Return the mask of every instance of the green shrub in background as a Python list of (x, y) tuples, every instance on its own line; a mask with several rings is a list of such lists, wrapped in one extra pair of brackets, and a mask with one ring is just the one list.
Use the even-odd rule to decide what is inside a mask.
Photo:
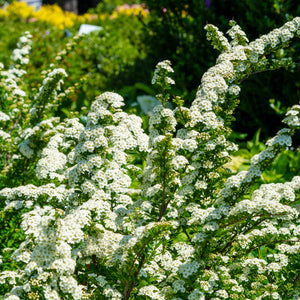
[[(274, 0), (261, 1), (251, 0), (242, 1), (236, 0), (231, 1), (225, 0), (185, 0), (181, 1), (171, 0), (145, 0), (150, 11), (151, 20), (145, 28), (147, 33), (145, 43), (150, 44), (150, 57), (157, 60), (163, 58), (170, 58), (174, 63), (176, 71), (176, 81), (182, 91), (196, 89), (199, 80), (206, 69), (213, 65), (217, 54), (210, 51), (208, 43), (205, 38), (204, 26), (208, 23), (213, 23), (224, 31), (227, 30), (228, 21), (232, 19), (238, 22), (245, 30), (250, 40), (289, 20), (294, 16), (300, 15), (300, 5), (298, 1), (288, 0), (284, 1)], [(275, 99), (280, 102), (286, 107), (297, 101), (300, 97), (299, 82), (300, 73), (299, 68), (289, 70), (292, 72), (278, 71), (259, 74), (258, 76), (251, 76), (243, 82), (243, 89), (241, 95), (243, 100), (237, 112), (237, 121), (234, 127), (237, 131), (245, 132), (252, 136), (258, 127), (262, 128), (261, 136), (265, 138), (273, 134), (280, 126), (280, 117), (269, 108), (269, 99)], [(300, 43), (296, 41), (291, 43), (287, 49), (273, 54), (274, 58), (293, 56), (296, 63), (300, 62)], [(193, 92), (188, 99), (193, 99)]]
[[(253, 39), (299, 14), (300, 6), (296, 1), (281, 1), (277, 0), (257, 1), (253, 0), (241, 1), (198, 0), (192, 1), (161, 0), (157, 1), (145, 1), (151, 13), (146, 17), (118, 13), (118, 18), (110, 18), (111, 14), (115, 13), (117, 6), (123, 5), (125, 1), (117, 0), (111, 1), (103, 0), (93, 12), (97, 14), (96, 19), (89, 22), (104, 27), (102, 32), (94, 33), (82, 40), (74, 55), (70, 54), (64, 65), (70, 72), (70, 85), (78, 84), (79, 91), (71, 102), (63, 103), (66, 111), (89, 105), (94, 97), (100, 92), (113, 89), (121, 93), (127, 100), (144, 93), (151, 77), (151, 71), (158, 60), (171, 58), (174, 63), (176, 70), (177, 93), (184, 97), (188, 103), (193, 99), (197, 85), (204, 71), (214, 63), (217, 53), (209, 50), (209, 45), (205, 37), (204, 26), (208, 23), (215, 24), (225, 31), (229, 19), (235, 19), (246, 31), (249, 38)], [(299, 70), (290, 68), (290, 72), (279, 70), (269, 74), (261, 73), (244, 80), (241, 97), (245, 99), (237, 111), (237, 122), (234, 127), (235, 131), (245, 132), (252, 136), (258, 127), (262, 128), (261, 134), (264, 139), (273, 134), (280, 126), (280, 116), (269, 108), (269, 100), (273, 99), (285, 108), (299, 99)], [(33, 74), (39, 74), (38, 70), (46, 69), (57, 53), (65, 48), (69, 38), (63, 30), (59, 30), (40, 22), (34, 23), (25, 23), (21, 20), (5, 20), (0, 29), (0, 47), (5, 50), (0, 53), (1, 61), (6, 62), (18, 38), (18, 33), (24, 28), (32, 33), (35, 45), (32, 63), (32, 87), (38, 80)], [(295, 62), (299, 63), (299, 42), (292, 42), (286, 50), (273, 53), (274, 58), (293, 56)], [(74, 35), (81, 24), (77, 24), (67, 30)], [(136, 87), (132, 78), (141, 83), (142, 90)], [(128, 5), (142, 2), (128, 1)], [(262, 123), (267, 120), (267, 126)]]
[(84, 38), (72, 56), (68, 57), (67, 62), (72, 66), (77, 64), (73, 71), (84, 69), (83, 70), (88, 72), (88, 76), (91, 76), (91, 80), (88, 80), (86, 92), (92, 89), (94, 94), (107, 89), (112, 90), (118, 90), (128, 85), (134, 85), (138, 80), (145, 83), (150, 81), (151, 75), (147, 69), (147, 65), (142, 64), (146, 57), (147, 47), (141, 40), (142, 26), (141, 22), (134, 16), (121, 15), (117, 18), (100, 23), (104, 30), (89, 35)]
[[(281, 182), (289, 181), (295, 176), (299, 174), (300, 166), (300, 153), (299, 148), (291, 148), (281, 152), (278, 156), (272, 163), (268, 169), (263, 172), (261, 178), (260, 183)], [(227, 164), (229, 168), (234, 172), (245, 170), (249, 169), (251, 165), (251, 158), (255, 155), (266, 149), (265, 143), (260, 140), (260, 136), (261, 128), (255, 134), (252, 140), (248, 140), (245, 142), (239, 142), (240, 149), (231, 157), (231, 162)]]
[[(77, 110), (84, 106), (88, 107), (97, 94), (106, 90), (120, 90), (127, 86), (134, 86), (125, 90), (127, 94), (133, 92), (136, 97), (139, 93), (134, 85), (138, 82), (149, 83), (151, 76), (149, 69), (153, 69), (154, 64), (150, 65), (145, 59), (147, 51), (147, 45), (143, 43), (141, 36), (143, 27), (148, 18), (143, 17), (143, 23), (139, 20), (142, 16), (115, 11), (118, 5), (124, 4), (124, 1), (103, 1), (95, 12), (94, 19), (89, 21), (90, 24), (102, 26), (103, 30), (91, 33), (83, 37), (78, 44), (75, 51), (64, 56), (64, 60), (60, 62), (60, 66), (69, 70), (69, 80), (66, 87), (76, 85), (77, 93), (71, 101), (62, 103), (61, 108), (64, 113), (71, 110)], [(73, 27), (62, 30), (40, 21), (32, 22), (28, 19), (14, 18), (8, 19), (3, 17), (0, 29), (0, 45), (1, 49), (0, 58), (4, 65), (8, 65), (11, 53), (21, 33), (28, 29), (32, 33), (33, 50), (30, 68), (27, 70), (30, 88), (38, 88), (40, 83), (39, 73), (47, 68), (54, 61), (58, 53), (66, 49), (73, 36), (77, 34), (81, 23), (77, 22)], [(110, 16), (115, 9), (114, 18)], [(145, 93), (142, 89), (141, 93)]]

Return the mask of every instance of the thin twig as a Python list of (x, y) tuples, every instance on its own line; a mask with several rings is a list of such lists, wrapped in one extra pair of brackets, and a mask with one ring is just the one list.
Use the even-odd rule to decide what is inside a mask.
[[(268, 68), (270, 69), (266, 69), (257, 71), (247, 74), (247, 76), (246, 76), (242, 79), (238, 82), (241, 83), (247, 79), (251, 76), (257, 74), (269, 71), (280, 70), (278, 69), (284, 68), (284, 66), (280, 66), (280, 67), (272, 69)], [(294, 65), (299, 65), (300, 63), (294, 63)]]
[(9, 134), (13, 133), (12, 132), (18, 124), (22, 116), (22, 114), (20, 114), (15, 122), (11, 128)]

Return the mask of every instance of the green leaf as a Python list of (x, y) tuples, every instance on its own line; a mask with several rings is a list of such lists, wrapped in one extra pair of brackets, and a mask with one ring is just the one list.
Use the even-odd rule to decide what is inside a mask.
[(184, 242), (188, 241), (188, 239), (187, 235), (183, 232), (181, 232), (181, 234), (180, 232), (174, 240), (174, 244), (180, 242)]

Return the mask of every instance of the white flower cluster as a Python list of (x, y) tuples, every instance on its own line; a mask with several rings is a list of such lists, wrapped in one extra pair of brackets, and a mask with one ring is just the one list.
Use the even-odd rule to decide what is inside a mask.
[(251, 200), (243, 200), (239, 202), (231, 209), (230, 214), (233, 215), (240, 215), (246, 213), (253, 215), (257, 215), (261, 213), (265, 212), (271, 215), (275, 215), (279, 219), (295, 219), (299, 215), (298, 210), (288, 205), (282, 204), (279, 202), (284, 199), (292, 203), (295, 199), (295, 191), (300, 190), (300, 177), (296, 175), (291, 182), (287, 182), (283, 184), (273, 184), (261, 185), (261, 187), (253, 193)]
[(43, 199), (50, 203), (52, 202), (61, 203), (65, 202), (65, 198), (71, 195), (74, 191), (71, 189), (67, 189), (65, 185), (56, 186), (54, 183), (49, 183), (40, 187), (31, 184), (29, 185), (12, 188), (5, 188), (0, 191), (0, 196), (6, 198), (6, 207), (3, 209), (6, 210), (12, 207), (19, 209), (25, 206), (27, 208), (31, 208), (36, 201), (41, 197), (46, 197), (47, 200)]
[(246, 45), (249, 41), (247, 37), (246, 36), (245, 32), (243, 31), (239, 25), (235, 24), (234, 23), (231, 29), (227, 31), (228, 35), (230, 36), (232, 40), (231, 42), (231, 46)]
[(165, 60), (163, 61), (158, 63), (155, 70), (152, 80), (152, 84), (156, 84), (158, 81), (163, 79), (165, 82), (166, 83), (170, 85), (175, 84), (175, 82), (172, 78), (168, 76), (164, 76), (165, 73), (173, 73), (174, 71), (171, 66), (171, 62), (169, 60)]
[(5, 122), (9, 121), (10, 119), (10, 117), (6, 114), (5, 113), (0, 111), (0, 139), (1, 137), (4, 140), (8, 139), (10, 136), (10, 134), (5, 131), (1, 129), (1, 128), (5, 129), (2, 126), (3, 122), (5, 126)]
[(0, 111), (0, 122), (4, 122), (10, 120), (10, 117), (6, 114), (5, 113)]
[(207, 25), (206, 25), (204, 29), (207, 31), (207, 39), (212, 41), (214, 48), (222, 52), (229, 51), (230, 51), (231, 47), (227, 39), (223, 34), (221, 31), (219, 31), (217, 27), (213, 25), (209, 24)]
[[(131, 183), (131, 179), (125, 173), (122, 167), (126, 164), (127, 150), (132, 150), (137, 148), (141, 151), (145, 151), (148, 146), (148, 138), (143, 132), (141, 128), (142, 121), (139, 117), (127, 114), (120, 111), (113, 113), (109, 110), (111, 106), (114, 109), (123, 105), (123, 99), (117, 94), (107, 92), (98, 97), (92, 106), (87, 119), (87, 124), (85, 130), (80, 134), (79, 143), (74, 150), (68, 156), (69, 161), (76, 165), (69, 170), (69, 179), (71, 184), (79, 183), (81, 174), (89, 174), (88, 179), (81, 183), (83, 192), (92, 195), (98, 188), (103, 189), (105, 186), (105, 193), (109, 194), (113, 192), (120, 193), (126, 192)], [(108, 157), (112, 157), (111, 161)]]
[(294, 105), (286, 114), (286, 118), (282, 121), (285, 123), (290, 127), (295, 128), (293, 127), (298, 127), (300, 126), (299, 113), (300, 109), (300, 105)]
[(16, 62), (22, 64), (28, 64), (29, 60), (29, 58), (27, 57), (31, 49), (31, 47), (30, 45), (32, 36), (31, 35), (29, 32), (25, 32), (24, 36), (22, 36), (19, 40), (18, 45), (17, 43), (18, 48), (13, 50), (12, 56), (11, 59)]
[(60, 120), (53, 118), (43, 121), (38, 125), (47, 130), (43, 133), (43, 137), (51, 136), (47, 145), (42, 151), (40, 155), (40, 158), (37, 164), (36, 171), (37, 177), (41, 179), (45, 179), (49, 177), (51, 179), (57, 178), (61, 182), (66, 179), (65, 168), (66, 170), (67, 157), (64, 152), (68, 150), (73, 144), (76, 140), (78, 142), (80, 133), (84, 130), (84, 126), (81, 124), (77, 118), (65, 120), (64, 124), (59, 124), (56, 126), (53, 125)]
[(151, 299), (164, 300), (165, 298), (160, 293), (157, 287), (149, 285), (140, 289), (138, 295), (147, 296), (151, 298)]
[[(34, 153), (36, 149), (35, 148), (35, 143), (32, 141), (35, 141), (37, 137), (41, 134), (41, 139), (47, 139), (47, 135), (54, 133), (53, 129), (55, 125), (59, 123), (60, 119), (55, 117), (47, 120), (44, 120), (32, 128), (29, 127), (20, 133), (20, 137), (16, 141), (22, 140), (20, 141), (18, 145), (20, 153), (27, 158), (30, 158)], [(58, 128), (62, 126), (58, 125)]]
[[(0, 275), (0, 283), (8, 282), (14, 286), (5, 299), (26, 299), (33, 287), (39, 285), (39, 291), (45, 299), (125, 299), (135, 298), (166, 299), (258, 299), (270, 296), (278, 299), (283, 290), (280, 276), (283, 271), (295, 281), (295, 274), (288, 269), (297, 265), (296, 255), (300, 252), (299, 210), (297, 204), (300, 187), (300, 176), (295, 176), (290, 182), (265, 184), (253, 191), (249, 188), (254, 180), (260, 176), (266, 165), (280, 150), (291, 146), (291, 135), (299, 126), (298, 114), (300, 107), (296, 105), (288, 112), (284, 121), (288, 125), (267, 142), (267, 149), (252, 158), (249, 170), (240, 172), (225, 179), (222, 167), (228, 160), (229, 153), (238, 149), (236, 145), (227, 140), (229, 133), (228, 123), (235, 106), (235, 101), (240, 92), (239, 81), (242, 71), (256, 67), (266, 50), (273, 49), (299, 33), (300, 18), (296, 18), (282, 27), (250, 43), (238, 25), (234, 24), (228, 33), (232, 39), (231, 43), (212, 25), (207, 25), (208, 37), (221, 52), (216, 64), (204, 74), (195, 99), (190, 108), (183, 107), (178, 98), (173, 101), (177, 106), (173, 109), (165, 106), (168, 96), (164, 92), (157, 97), (160, 103), (154, 107), (149, 123), (149, 138), (143, 131), (141, 118), (123, 112), (124, 99), (114, 92), (103, 93), (93, 102), (84, 127), (76, 117), (61, 123), (55, 119), (50, 119), (24, 131), (21, 137), (20, 150), (27, 157), (32, 156), (32, 139), (40, 134), (46, 145), (41, 151), (36, 168), (38, 178), (50, 183), (39, 186), (29, 185), (0, 190), (0, 197), (5, 200), (6, 209), (27, 207), (28, 211), (22, 215), (22, 226), (27, 238), (14, 253), (13, 257), (25, 266), (17, 272), (4, 271)], [(39, 117), (44, 98), (53, 94), (65, 72), (58, 69), (49, 73), (36, 98), (37, 104), (31, 115)], [(169, 60), (157, 64), (153, 79), (164, 90), (174, 83), (168, 75), (173, 72)], [(6, 115), (1, 115), (4, 122), (8, 121)], [(268, 252), (262, 256), (260, 250)]]
[[(2, 84), (4, 88), (3, 90), (4, 102), (6, 105), (10, 103), (13, 98), (15, 103), (15, 108), (4, 111), (0, 111), (0, 136), (3, 140), (7, 140), (11, 138), (11, 129), (7, 130), (8, 127), (13, 125), (20, 114), (20, 107), (26, 115), (27, 109), (27, 105), (24, 100), (27, 94), (20, 88), (21, 83), (21, 78), (26, 72), (25, 70), (19, 69), (20, 65), (13, 65), (7, 70), (3, 70), (4, 68), (3, 64), (0, 64), (0, 79)], [(28, 56), (30, 49), (30, 39), (31, 37), (29, 33), (25, 33), (25, 35), (19, 39), (23, 41), (18, 43), (18, 47), (13, 52), (12, 60), (15, 61), (21, 60), (18, 62), (21, 64), (28, 64)], [(19, 127), (17, 124), (13, 127)], [(8, 124), (10, 120), (11, 124)]]
[(21, 77), (25, 74), (26, 74), (26, 71), (21, 69), (18, 69), (14, 67), (6, 71), (1, 71), (1, 77), (2, 75), (5, 79), (4, 81), (6, 90), (12, 94), (14, 97), (19, 96), (19, 98), (25, 97), (27, 95), (26, 94), (18, 85), (19, 82)]
[[(42, 112), (45, 113), (45, 109), (50, 110), (56, 102), (57, 94), (57, 90), (60, 90), (60, 87), (63, 82), (63, 78), (68, 76), (64, 69), (61, 68), (57, 68), (47, 73), (47, 75), (44, 79), (42, 84), (37, 94), (36, 95), (33, 103), (34, 103), (30, 110), (31, 117), (32, 119), (36, 118), (37, 121), (40, 121), (41, 116)], [(51, 101), (48, 99), (52, 99)]]

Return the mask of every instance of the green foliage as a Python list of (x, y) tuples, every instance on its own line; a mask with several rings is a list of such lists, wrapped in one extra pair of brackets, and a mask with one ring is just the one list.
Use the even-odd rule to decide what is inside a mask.
[[(1, 245), (7, 246), (4, 251), (2, 247), (0, 254), (2, 263), (1, 266), (1, 270), (8, 270), (15, 269), (17, 265), (15, 261), (11, 257), (12, 252), (17, 249), (21, 241), (23, 241), (25, 236), (23, 232), (20, 228), (21, 219), (20, 219), (18, 214), (13, 210), (3, 211), (1, 206), (0, 219), (1, 239), (0, 237)], [(19, 213), (26, 212), (24, 209), (23, 211)], [(3, 294), (5, 293), (0, 293)]]
[(102, 0), (97, 7), (98, 8), (92, 9), (90, 9), (90, 12), (95, 12), (93, 13), (101, 14), (106, 13), (111, 14), (115, 9), (118, 5), (122, 5), (126, 3), (126, 4), (130, 5), (135, 4), (140, 4), (144, 1), (136, 0)]
[(68, 58), (67, 62), (73, 69), (75, 73), (73, 76), (80, 77), (76, 73), (84, 72), (88, 74), (88, 79), (85, 86), (85, 91), (89, 99), (93, 99), (100, 91), (107, 90), (118, 90), (127, 85), (135, 85), (133, 78), (139, 78), (139, 81), (146, 82), (146, 75), (149, 81), (149, 75), (143, 70), (138, 69), (145, 57), (145, 47), (141, 42), (139, 37), (141, 25), (135, 17), (126, 17), (120, 16), (119, 18), (111, 20), (102, 25), (104, 30), (96, 33), (92, 33), (84, 38), (75, 52)]
[[(171, 59), (175, 65), (178, 94), (188, 103), (192, 101), (199, 81), (205, 70), (214, 64), (216, 53), (211, 51), (204, 27), (208, 23), (213, 23), (223, 30), (227, 30), (228, 20), (234, 19), (247, 32), (249, 39), (253, 39), (292, 18), (300, 13), (300, 5), (292, 1), (280, 1), (276, 0), (260, 1), (249, 0), (245, 1), (221, 1), (217, 0), (205, 1), (177, 1), (173, 0), (145, 1), (151, 12), (147, 18), (119, 14), (118, 18), (111, 19), (107, 16), (125, 1), (106, 1), (101, 2), (97, 8), (93, 10), (99, 16), (90, 24), (101, 25), (105, 30), (90, 35), (81, 41), (74, 54), (69, 56), (61, 66), (70, 70), (70, 85), (79, 84), (77, 92), (72, 101), (62, 105), (62, 110), (76, 110), (84, 105), (88, 107), (97, 94), (106, 90), (113, 90), (122, 93), (124, 86), (132, 87), (135, 83), (133, 78), (137, 78), (140, 83), (148, 84), (152, 69), (158, 60)], [(244, 81), (241, 96), (243, 100), (237, 111), (235, 130), (253, 135), (257, 127), (262, 129), (263, 138), (274, 134), (280, 127), (280, 118), (268, 105), (269, 99), (282, 103), (282, 107), (287, 107), (296, 102), (299, 97), (299, 83), (294, 78), (299, 77), (299, 70), (291, 68), (289, 72), (279, 70), (270, 74), (262, 73), (248, 78)], [(35, 77), (38, 69), (46, 69), (60, 50), (64, 49), (69, 40), (64, 31), (53, 28), (40, 22), (32, 23), (19, 20), (5, 20), (0, 29), (0, 44), (1, 48), (0, 61), (6, 63), (21, 31), (28, 30), (33, 34), (34, 48), (33, 63), (29, 78), (32, 78), (32, 87), (39, 79)], [(299, 42), (295, 41), (285, 50), (274, 53), (273, 58), (288, 56), (299, 62)], [(69, 29), (72, 35), (77, 33), (80, 24), (76, 24), (73, 28)], [(133, 97), (139, 96), (139, 91), (133, 88), (130, 93), (137, 92)], [(141, 3), (129, 0), (128, 4)], [(262, 120), (266, 120), (268, 125), (263, 124)]]
[[(144, 24), (140, 21), (138, 16), (133, 15), (119, 14), (117, 18), (110, 19), (109, 15), (122, 1), (117, 2), (103, 1), (98, 7), (96, 11), (100, 16), (89, 23), (101, 26), (103, 30), (86, 35), (78, 42), (75, 49), (64, 56), (63, 60), (56, 60), (57, 54), (67, 49), (72, 40), (72, 36), (76, 35), (79, 29), (79, 23), (66, 31), (54, 27), (41, 22), (31, 23), (27, 20), (13, 19), (2, 22), (0, 28), (0, 45), (1, 49), (0, 60), (8, 67), (11, 53), (15, 46), (21, 33), (27, 30), (32, 34), (32, 46), (31, 64), (27, 71), (27, 77), (30, 89), (40, 87), (40, 72), (47, 69), (52, 62), (69, 71), (69, 77), (65, 87), (75, 86), (77, 92), (71, 100), (62, 102), (61, 109), (64, 116), (66, 111), (75, 111), (84, 106), (89, 107), (92, 100), (101, 92), (108, 90), (118, 91), (127, 86), (134, 86), (137, 82), (136, 77), (144, 85), (149, 82), (151, 74), (148, 70), (154, 67), (145, 61), (147, 45), (143, 43), (141, 37)], [(139, 94), (140, 89), (133, 88), (130, 93), (137, 92), (134, 97)], [(106, 8), (111, 5), (111, 9)]]
[[(282, 182), (281, 183), (291, 180), (295, 176), (299, 174), (300, 166), (300, 154), (299, 147), (295, 149), (287, 149), (281, 152), (272, 163), (267, 170), (264, 171), (261, 178), (260, 183)], [(261, 128), (255, 134), (252, 139), (246, 142), (240, 142), (240, 149), (233, 155), (232, 160), (228, 165), (229, 168), (235, 172), (243, 170), (248, 170), (251, 164), (251, 158), (255, 155), (266, 149), (265, 143), (260, 140)]]

